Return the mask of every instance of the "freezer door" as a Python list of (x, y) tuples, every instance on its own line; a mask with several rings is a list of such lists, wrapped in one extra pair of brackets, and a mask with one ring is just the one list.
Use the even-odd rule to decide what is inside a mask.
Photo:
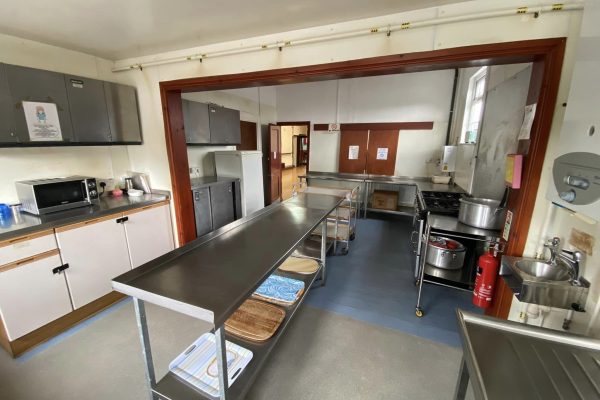
[(211, 199), (209, 189), (208, 187), (202, 188), (193, 191), (193, 195), (195, 218), (197, 238), (198, 237), (205, 235), (213, 230), (211, 207)]
[(210, 190), (213, 225), (213, 229), (217, 229), (235, 220), (235, 205), (232, 184), (228, 184), (224, 185), (215, 185), (211, 186)]

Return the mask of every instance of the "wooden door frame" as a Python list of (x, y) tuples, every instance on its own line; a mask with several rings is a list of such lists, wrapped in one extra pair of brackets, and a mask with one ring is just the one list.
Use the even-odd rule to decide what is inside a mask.
[[(180, 96), (182, 92), (205, 91), (309, 82), (370, 76), (494, 65), (534, 62), (531, 81), (539, 85), (536, 113), (532, 129), (528, 154), (525, 158), (522, 187), (529, 189), (512, 191), (509, 203), (514, 209), (512, 236), (505, 253), (518, 256), (523, 253), (537, 193), (555, 108), (567, 38), (551, 38), (458, 47), (321, 64), (225, 75), (200, 77), (160, 82), (160, 87), (167, 151), (172, 183), (173, 201), (178, 230), (179, 244), (183, 245), (196, 237), (183, 120), (183, 116)], [(506, 318), (512, 294), (500, 279), (499, 289), (496, 293), (491, 314)]]
[(307, 128), (307, 144), (308, 152), (306, 168), (307, 172), (311, 169), (309, 168), (310, 164), (310, 142), (311, 126), (311, 122), (309, 121), (293, 121), (289, 122), (285, 121), (287, 122), (278, 122), (277, 125), (282, 126), (306, 126)]

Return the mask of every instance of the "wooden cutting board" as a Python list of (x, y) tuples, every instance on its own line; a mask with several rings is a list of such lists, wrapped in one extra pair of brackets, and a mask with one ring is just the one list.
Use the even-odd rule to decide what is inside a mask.
[(288, 257), (284, 263), (278, 268), (282, 271), (309, 275), (314, 273), (318, 270), (319, 266), (317, 261), (313, 259), (302, 258), (296, 257)]
[(228, 333), (248, 340), (261, 342), (270, 339), (277, 330), (284, 319), (286, 314), (285, 310), (278, 306), (261, 301), (252, 299), (247, 299), (229, 318), (225, 323), (225, 328)]

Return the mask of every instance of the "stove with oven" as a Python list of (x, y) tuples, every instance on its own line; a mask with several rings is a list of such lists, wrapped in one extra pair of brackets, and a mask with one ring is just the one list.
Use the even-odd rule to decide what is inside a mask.
[[(472, 290), (474, 286), (477, 259), (484, 253), (489, 245), (498, 241), (500, 236), (500, 232), (480, 229), (465, 225), (457, 221), (460, 207), (460, 199), (467, 194), (457, 192), (417, 191), (417, 198), (415, 204), (415, 214), (411, 239), (413, 247), (413, 255), (415, 284), (419, 287), (416, 311), (417, 316), (423, 316), (421, 305), (422, 283), (426, 282), (468, 291)], [(459, 258), (462, 262), (448, 262), (443, 257)], [(440, 249), (440, 244), (453, 244), (452, 248)]]

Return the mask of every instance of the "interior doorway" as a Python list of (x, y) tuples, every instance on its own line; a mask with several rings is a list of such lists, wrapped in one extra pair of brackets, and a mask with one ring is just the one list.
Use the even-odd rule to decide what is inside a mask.
[[(160, 82), (167, 152), (171, 175), (174, 211), (177, 223), (179, 244), (184, 244), (196, 238), (189, 174), (181, 92), (221, 90), (247, 87), (266, 86), (413, 72), (520, 63), (533, 63), (527, 105), (537, 104), (530, 137), (519, 144), (519, 150), (527, 154), (524, 160), (522, 182), (522, 190), (511, 190), (508, 207), (513, 211), (511, 237), (504, 254), (518, 256), (523, 254), (535, 203), (554, 114), (567, 38), (551, 38), (466, 46), (313, 65), (217, 76), (210, 76)], [(512, 298), (512, 292), (500, 278), (489, 314), (506, 318)]]
[(281, 150), (281, 196), (282, 200), (286, 200), (292, 196), (293, 188), (299, 181), (299, 176), (306, 174), (309, 162), (310, 122), (305, 121), (301, 122), (279, 122), (278, 124), (281, 128), (280, 136)]

